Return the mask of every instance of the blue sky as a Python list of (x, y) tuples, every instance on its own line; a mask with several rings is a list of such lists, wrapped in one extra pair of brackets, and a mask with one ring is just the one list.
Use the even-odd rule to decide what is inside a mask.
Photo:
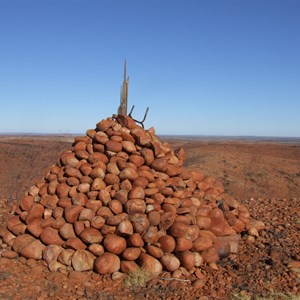
[(115, 113), (119, 104), (119, 96), (123, 75), (123, 62), (127, 58), (127, 71), (130, 78), (129, 87), (129, 107), (135, 104), (134, 118), (142, 119), (146, 106), (151, 107), (144, 126), (154, 126), (158, 134), (237, 135), (277, 136), (300, 136), (300, 1), (246, 1), (200, 1), (149, 0), (145, 1), (52, 1), (0, 0), (0, 132), (78, 133), (94, 127), (98, 121)]

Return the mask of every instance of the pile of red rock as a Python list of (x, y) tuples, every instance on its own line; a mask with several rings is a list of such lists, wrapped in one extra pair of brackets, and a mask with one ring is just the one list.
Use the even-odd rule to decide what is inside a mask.
[(154, 129), (145, 130), (134, 122), (129, 116), (115, 115), (98, 123), (95, 129), (88, 130), (85, 137), (76, 137), (71, 150), (63, 152), (57, 164), (52, 166), (49, 172), (43, 180), (30, 188), (15, 210), (14, 214), (8, 221), (7, 230), (2, 233), (3, 241), (11, 247), (11, 253), (17, 253), (23, 257), (46, 261), (51, 272), (62, 269), (81, 271), (93, 270), (101, 274), (111, 274), (115, 272), (128, 273), (142, 266), (158, 276), (162, 271), (175, 272), (182, 267), (191, 275), (201, 264), (206, 263), (214, 267), (219, 259), (237, 251), (240, 232), (247, 230), (253, 236), (258, 235), (258, 231), (263, 228), (262, 222), (251, 220), (247, 209), (224, 192), (223, 184), (210, 177), (205, 177), (202, 172), (189, 170), (183, 167), (185, 155), (182, 149), (172, 151), (167, 143), (162, 143), (155, 134)]

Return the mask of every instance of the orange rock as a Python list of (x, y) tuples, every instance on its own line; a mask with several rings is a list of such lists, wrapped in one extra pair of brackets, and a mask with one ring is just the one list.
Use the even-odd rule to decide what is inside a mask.
[(86, 245), (78, 238), (77, 237), (73, 237), (69, 239), (68, 239), (64, 245), (64, 247), (73, 249), (75, 250), (86, 249)]
[(113, 200), (109, 202), (108, 205), (110, 209), (114, 214), (118, 214), (122, 213), (123, 209), (122, 203), (120, 201), (116, 200)]
[(3, 241), (5, 244), (9, 244), (13, 242), (15, 240), (16, 236), (7, 230), (4, 230), (3, 234), (2, 232), (2, 237)]
[(71, 152), (66, 152), (62, 153), (62, 154), (60, 158), (61, 162), (64, 166), (75, 167), (78, 163), (79, 162), (77, 158), (75, 158), (75, 154)]
[(191, 249), (193, 246), (193, 242), (190, 240), (185, 238), (179, 237), (180, 238), (176, 238), (176, 246), (175, 251), (180, 252), (186, 251)]
[(74, 230), (73, 225), (69, 223), (65, 223), (59, 230), (59, 234), (63, 239), (68, 240), (69, 238), (76, 237)]
[(150, 226), (147, 230), (142, 236), (143, 240), (147, 243), (156, 243), (161, 236), (156, 226)]
[(81, 206), (76, 205), (72, 205), (69, 207), (65, 208), (65, 218), (68, 223), (73, 223), (78, 220), (78, 217), (80, 213), (83, 209), (83, 207)]
[(195, 256), (193, 252), (189, 251), (184, 251), (178, 255), (178, 257), (180, 261), (181, 266), (188, 270), (188, 271), (195, 267)]
[(161, 257), (160, 261), (164, 269), (165, 270), (170, 272), (174, 272), (175, 270), (179, 269), (180, 265), (180, 262), (178, 258), (172, 254), (166, 253)]
[(99, 256), (103, 254), (104, 252), (104, 247), (102, 245), (98, 244), (91, 244), (88, 246), (88, 250), (96, 256)]
[(145, 160), (142, 156), (138, 155), (131, 155), (129, 158), (129, 162), (133, 163), (136, 167), (138, 167), (142, 166), (145, 162)]
[(95, 216), (95, 212), (93, 210), (86, 208), (84, 208), (80, 213), (78, 217), (78, 220), (81, 221), (87, 221), (85, 220), (91, 221)]
[(211, 239), (208, 237), (199, 236), (196, 240), (193, 241), (193, 250), (196, 251), (202, 251), (207, 249), (211, 247), (213, 243), (212, 239)]
[(245, 224), (242, 220), (238, 219), (237, 219), (235, 223), (234, 223), (232, 227), (237, 233), (242, 233), (240, 232), (244, 231), (246, 225)]
[(43, 219), (41, 218), (34, 218), (29, 224), (28, 222), (27, 228), (30, 233), (37, 238), (39, 237), (43, 229), (41, 226), (41, 224), (43, 221)]
[(95, 216), (91, 221), (91, 227), (98, 229), (102, 228), (105, 223), (105, 219), (103, 217), (99, 216)]
[(260, 231), (264, 229), (265, 229), (265, 224), (261, 221), (253, 219), (246, 225), (246, 229), (248, 230), (252, 228), (254, 228), (258, 231)]
[(198, 215), (197, 217), (196, 215), (196, 222), (197, 226), (201, 229), (208, 229), (210, 227), (211, 223), (211, 219), (209, 217), (203, 216)]
[[(86, 182), (84, 183), (82, 183), (77, 186), (77, 191), (80, 193), (86, 193), (90, 191), (90, 184)], [(85, 177), (89, 179), (87, 180), (92, 183), (94, 181), (89, 177)]]
[(125, 211), (130, 215), (132, 215), (136, 213), (140, 213), (142, 214), (144, 213), (146, 209), (146, 205), (144, 200), (140, 199), (130, 199), (132, 200), (128, 200), (125, 204)]
[(23, 248), (28, 245), (32, 242), (36, 240), (35, 238), (30, 235), (26, 234), (24, 234), (15, 238), (13, 242), (12, 248), (15, 252), (20, 253)]
[(145, 195), (144, 189), (142, 187), (138, 186), (134, 186), (131, 191), (130, 191), (128, 195), (128, 199), (133, 199), (135, 198), (140, 199), (144, 199)]
[(155, 170), (159, 172), (163, 172), (166, 171), (167, 165), (167, 159), (164, 155), (163, 157), (157, 158), (151, 163), (151, 167)]
[(86, 202), (87, 204), (88, 199), (87, 195), (83, 193), (76, 193), (72, 198), (72, 204), (75, 205), (81, 206), (85, 206)]
[(107, 219), (112, 216), (113, 216), (113, 214), (109, 208), (107, 207), (101, 207), (97, 210), (96, 214), (97, 216), (101, 216), (105, 219)]
[(120, 176), (120, 180), (122, 180), (122, 181), (127, 179), (129, 180), (133, 180), (131, 181), (135, 180), (138, 176), (138, 174), (136, 170), (132, 168), (124, 168), (121, 172), (119, 176)]
[(120, 267), (122, 272), (126, 274), (131, 273), (139, 269), (139, 266), (133, 261), (127, 261), (123, 260), (121, 261), (121, 265)]
[(16, 258), (18, 255), (18, 253), (14, 251), (9, 250), (5, 250), (1, 253), (1, 257), (5, 258), (12, 259)]
[(184, 223), (184, 224), (191, 225), (193, 223), (195, 223), (192, 218), (189, 214), (185, 214), (187, 215), (177, 215), (175, 219), (175, 222)]
[(177, 215), (173, 212), (169, 211), (170, 212), (165, 212), (165, 213), (161, 215), (160, 219), (159, 228), (162, 230), (166, 230), (170, 228), (174, 223), (176, 216)]
[(206, 263), (214, 263), (218, 261), (219, 260), (219, 256), (217, 251), (214, 247), (210, 247), (210, 248), (201, 252), (201, 256), (203, 257), (203, 261)]
[(103, 132), (99, 131), (101, 132), (98, 132), (95, 134), (93, 138), (96, 143), (101, 143), (99, 144), (105, 145), (109, 140), (108, 136)]
[(181, 174), (182, 170), (180, 167), (170, 164), (168, 164), (166, 170), (166, 174), (171, 177), (175, 176), (179, 176), (177, 175)]
[(121, 236), (129, 236), (133, 234), (133, 228), (132, 223), (128, 220), (124, 220), (118, 224), (117, 229), (117, 234)]
[(163, 254), (163, 250), (155, 246), (151, 245), (147, 245), (145, 248), (146, 252), (150, 255), (153, 256), (153, 257), (158, 259), (162, 257), (164, 253)]
[(47, 262), (47, 264), (48, 264), (53, 261), (56, 261), (59, 255), (63, 250), (64, 249), (60, 246), (56, 245), (49, 245), (44, 248), (42, 253), (43, 259), (43, 260)]
[(43, 244), (38, 240), (34, 240), (34, 241), (28, 244), (25, 247), (24, 246), (19, 254), (28, 259), (34, 259), (38, 260), (42, 259), (42, 255), (43, 251), (46, 246)]
[(60, 198), (60, 199), (57, 204), (60, 207), (65, 208), (71, 206), (72, 204), (71, 198), (67, 197), (64, 197)]
[(188, 232), (189, 228), (189, 226), (183, 223), (175, 223), (171, 226), (170, 231), (170, 235), (172, 235), (174, 237), (185, 237), (187, 232)]
[(145, 161), (146, 165), (150, 166), (154, 160), (154, 154), (152, 150), (147, 148), (142, 148), (140, 151), (141, 154)]
[(72, 257), (75, 252), (75, 250), (71, 249), (66, 249), (62, 250), (59, 254), (57, 258), (57, 261), (67, 266), (71, 266), (72, 262)]
[[(140, 187), (144, 190), (147, 186), (148, 185), (148, 181), (146, 177), (138, 177), (138, 178), (134, 180), (133, 185), (135, 187)], [(134, 198), (139, 198), (137, 197), (131, 197)], [(144, 196), (145, 196), (145, 192), (144, 192)]]
[(104, 181), (107, 186), (110, 185), (118, 184), (120, 182), (120, 178), (115, 174), (113, 174), (109, 173), (105, 175), (104, 180)]
[(134, 247), (130, 247), (126, 249), (122, 254), (123, 259), (127, 260), (128, 261), (133, 261), (139, 258), (139, 257), (141, 253), (141, 249), (139, 248)]
[(98, 179), (103, 179), (105, 175), (105, 173), (103, 169), (99, 167), (94, 167), (96, 168), (93, 168), (90, 172), (88, 176), (89, 176), (93, 179), (100, 178)]
[(72, 265), (75, 271), (79, 271), (79, 272), (91, 270), (93, 269), (94, 261), (95, 261), (95, 257), (91, 252), (84, 250), (78, 250), (73, 254), (72, 259)]
[(100, 232), (96, 229), (92, 227), (89, 227), (85, 229), (80, 233), (80, 239), (85, 243), (91, 244), (94, 243), (99, 243), (101, 242), (103, 238)]
[(108, 234), (105, 238), (103, 244), (107, 251), (108, 251), (115, 254), (121, 254), (126, 248), (126, 240), (123, 238), (117, 235), (113, 234)]
[(34, 197), (32, 196), (26, 196), (22, 198), (19, 205), (22, 210), (29, 211), (31, 207), (34, 203)]
[(162, 264), (156, 259), (148, 254), (142, 253), (140, 256), (139, 263), (141, 267), (151, 272), (154, 276), (158, 276), (162, 271)]
[(128, 246), (137, 247), (142, 247), (144, 246), (144, 242), (142, 238), (139, 233), (134, 233), (134, 234), (130, 236), (127, 240), (127, 242)]
[(148, 219), (150, 224), (156, 226), (160, 223), (160, 219), (161, 217), (159, 212), (157, 211), (150, 211), (148, 214)]
[(47, 245), (60, 245), (60, 246), (64, 244), (64, 242), (59, 235), (58, 230), (55, 229), (50, 227), (45, 227), (47, 228), (44, 228), (40, 235), (40, 238), (43, 243)]
[(10, 216), (7, 223), (7, 227), (11, 232), (12, 230), (12, 229), (15, 225), (22, 224), (19, 216)]
[(103, 275), (108, 274), (114, 273), (120, 269), (120, 260), (118, 256), (112, 253), (106, 252), (103, 254), (94, 261), (94, 268), (95, 272), (96, 272)]
[(106, 119), (107, 120), (103, 120), (99, 122), (96, 124), (96, 128), (100, 131), (103, 132), (109, 129), (111, 126), (112, 125), (110, 121)]
[(44, 207), (40, 204), (33, 204), (28, 212), (26, 219), (26, 224), (30, 223), (33, 219), (38, 218), (42, 218), (44, 213)]
[(136, 150), (135, 144), (131, 141), (125, 140), (126, 141), (122, 141), (122, 146), (125, 151), (129, 153), (135, 152)]
[(160, 238), (159, 238), (158, 242), (159, 242), (161, 246), (160, 246), (163, 251), (167, 253), (172, 253), (175, 249), (176, 245), (176, 241), (175, 240), (172, 236), (168, 235), (165, 235)]

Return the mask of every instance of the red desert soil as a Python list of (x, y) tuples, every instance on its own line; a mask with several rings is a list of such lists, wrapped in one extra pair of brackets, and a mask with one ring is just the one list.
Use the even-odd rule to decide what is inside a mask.
[[(59, 272), (50, 273), (42, 261), (21, 258), (11, 259), (0, 257), (0, 299), (142, 299), (146, 298), (161, 299), (230, 299), (236, 294), (252, 296), (269, 296), (278, 292), (285, 294), (300, 295), (300, 143), (295, 142), (285, 143), (267, 141), (223, 140), (191, 140), (167, 139), (173, 148), (183, 147), (187, 155), (185, 166), (200, 169), (207, 175), (221, 179), (227, 192), (246, 205), (253, 217), (264, 222), (267, 227), (253, 243), (240, 242), (238, 255), (231, 255), (219, 263), (217, 271), (204, 266), (197, 275), (199, 280), (192, 286), (190, 282), (161, 279), (155, 279), (149, 282), (146, 287), (127, 289), (118, 281), (112, 281), (109, 277), (89, 272), (64, 274)], [(48, 167), (55, 163), (63, 149), (69, 148), (73, 140), (73, 136), (16, 137), (1, 136), (0, 141), (0, 221), (3, 228), (11, 208), (11, 202), (20, 199), (27, 189), (46, 173)], [(0, 238), (0, 253), (7, 247)], [(241, 239), (246, 240), (247, 234)]]

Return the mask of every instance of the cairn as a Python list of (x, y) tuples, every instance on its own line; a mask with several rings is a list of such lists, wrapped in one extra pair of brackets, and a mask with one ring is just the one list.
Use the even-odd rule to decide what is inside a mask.
[(71, 149), (63, 152), (57, 162), (43, 179), (29, 189), (14, 210), (13, 216), (8, 220), (7, 229), (1, 233), (4, 243), (8, 244), (11, 253), (30, 259), (44, 260), (52, 272), (61, 269), (80, 271), (93, 270), (99, 274), (128, 273), (142, 267), (148, 270), (157, 276), (164, 271), (172, 273), (182, 267), (192, 274), (203, 264), (209, 264), (213, 269), (217, 262), (231, 253), (237, 253), (240, 234), (246, 230), (255, 237), (264, 226), (262, 222), (251, 219), (247, 208), (224, 192), (224, 188), (220, 181), (204, 175), (201, 171), (191, 170), (184, 167), (185, 154), (183, 149), (172, 150), (167, 143), (161, 141), (155, 134), (154, 127), (147, 130), (136, 124), (130, 116), (119, 114), (98, 122), (95, 129), (87, 130), (86, 136), (76, 137)]

